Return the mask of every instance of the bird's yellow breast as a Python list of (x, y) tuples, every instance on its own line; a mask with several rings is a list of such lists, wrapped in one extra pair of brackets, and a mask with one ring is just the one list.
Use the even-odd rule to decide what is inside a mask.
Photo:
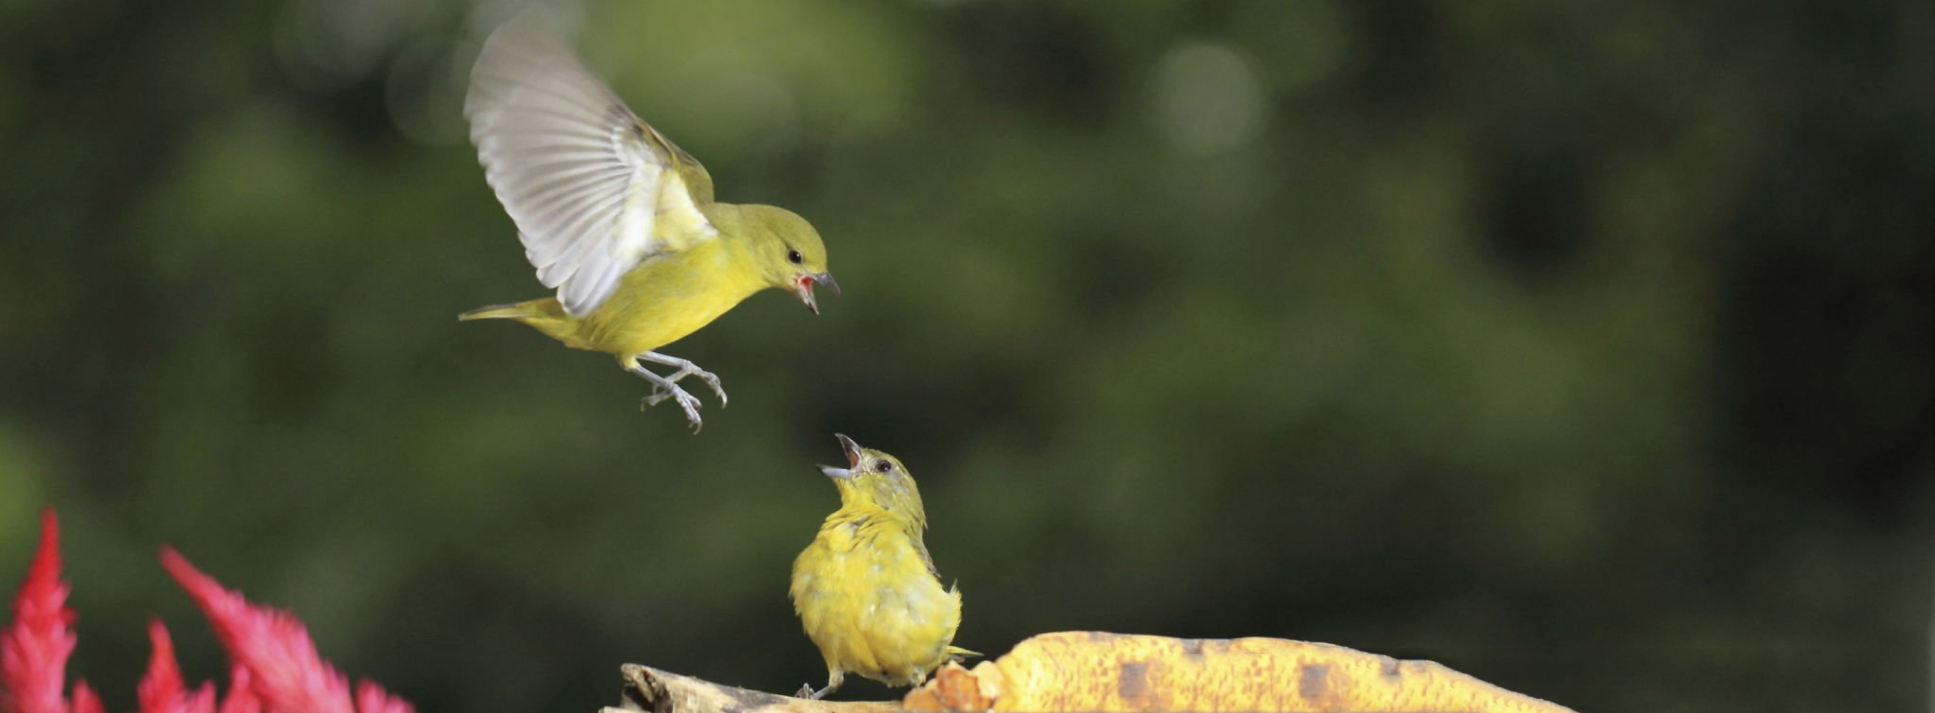
[(829, 517), (812, 544), (799, 555), (794, 564), (790, 594), (808, 634), (831, 666), (896, 686), (918, 683), (949, 657), (948, 649), (960, 622), (959, 592), (943, 589), (915, 533), (876, 510), (871, 514), (845, 509)]
[(628, 356), (658, 349), (702, 328), (765, 286), (744, 255), (732, 249), (726, 238), (699, 241), (683, 251), (650, 258), (624, 276), (618, 289), (595, 311), (578, 320), (574, 330), (563, 339), (567, 346)]

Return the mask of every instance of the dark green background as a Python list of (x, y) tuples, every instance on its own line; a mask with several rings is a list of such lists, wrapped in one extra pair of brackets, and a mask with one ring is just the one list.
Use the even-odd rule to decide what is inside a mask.
[[(815, 318), (782, 293), (763, 294), (669, 351), (721, 373), (734, 401), (693, 438), (670, 406), (639, 413), (646, 383), (513, 324), (457, 324), (465, 308), (542, 295), (463, 135), (460, 82), (480, 35), (506, 8), (435, 0), (4, 1), (0, 18), (0, 589), (24, 572), (37, 508), (51, 503), (65, 519), (81, 642), (73, 668), (130, 710), (151, 613), (175, 629), (192, 678), (222, 671), (212, 637), (152, 559), (164, 541), (251, 597), (299, 611), (328, 657), (436, 712), (586, 711), (616, 701), (618, 663), (632, 661), (779, 692), (824, 675), (784, 596), (790, 561), (837, 498), (812, 465), (839, 459), (835, 430), (903, 457), (925, 488), (937, 564), (966, 594), (959, 644), (996, 654), (1033, 632), (1087, 628), (1198, 637), (1281, 636), (1433, 661), (1583, 710), (1921, 710), (1929, 703), (1932, 473), (1931, 242), (1935, 229), (1935, 11), (1923, 0), (1888, 2), (850, 2), (786, 0), (593, 3), (579, 44), (634, 108), (710, 166), (723, 200), (787, 205), (820, 227), (845, 293)], [(889, 695), (860, 681), (843, 698)]]

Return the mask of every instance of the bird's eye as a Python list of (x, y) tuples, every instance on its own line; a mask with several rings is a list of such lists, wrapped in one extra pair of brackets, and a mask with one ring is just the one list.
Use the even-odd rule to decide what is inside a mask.
[(877, 460), (874, 465), (875, 470), (884, 473), (892, 472), (893, 468), (891, 462), (884, 460)]
[(789, 249), (787, 255), (787, 259), (793, 264), (797, 265), (802, 263), (803, 258), (800, 252), (795, 249)]

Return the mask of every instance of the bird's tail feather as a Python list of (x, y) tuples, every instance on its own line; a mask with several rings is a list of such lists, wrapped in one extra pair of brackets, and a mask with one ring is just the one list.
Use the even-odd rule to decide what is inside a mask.
[(490, 319), (511, 319), (533, 327), (556, 339), (566, 341), (568, 345), (579, 346), (571, 341), (577, 320), (566, 313), (556, 298), (543, 298), (517, 303), (486, 306), (463, 313), (458, 316), (459, 321), (468, 321)]
[(487, 319), (523, 319), (539, 316), (540, 312), (534, 308), (532, 302), (492, 305), (478, 308), (463, 313), (458, 316), (459, 321), (469, 321)]

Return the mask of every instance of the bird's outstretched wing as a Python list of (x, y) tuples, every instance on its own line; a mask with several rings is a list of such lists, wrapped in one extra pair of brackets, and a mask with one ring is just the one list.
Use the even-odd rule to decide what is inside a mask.
[(464, 109), (488, 182), (517, 227), (528, 258), (544, 286), (555, 288), (564, 310), (578, 317), (592, 312), (611, 295), (625, 274), (652, 255), (678, 251), (717, 234), (697, 206), (712, 201), (711, 179), (697, 162), (633, 114), (609, 87), (584, 66), (568, 46), (542, 22), (525, 15), (497, 29), (486, 42), (473, 69)]

